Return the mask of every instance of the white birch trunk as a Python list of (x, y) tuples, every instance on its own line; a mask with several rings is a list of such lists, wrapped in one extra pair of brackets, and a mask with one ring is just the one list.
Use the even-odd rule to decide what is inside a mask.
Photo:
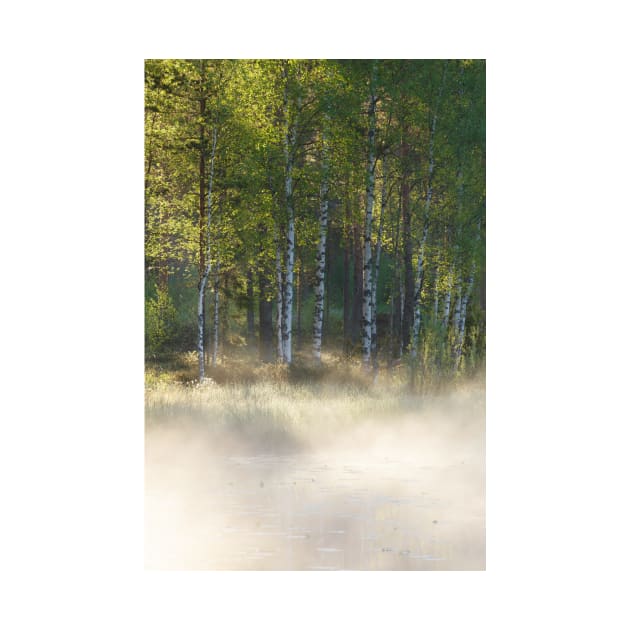
[(411, 356), (414, 361), (417, 357), (419, 338), (419, 334), (421, 322), (421, 295), (424, 276), (424, 257), (425, 247), (428, 231), (428, 216), (425, 214), (425, 223), (423, 231), (423, 235), (418, 258), (414, 295), (414, 311), (411, 346)]
[(376, 86), (376, 64), (375, 62), (370, 85), (370, 101), (368, 111), (368, 121), (369, 125), (368, 138), (367, 194), (364, 233), (363, 289), (362, 318), (362, 356), (363, 366), (366, 371), (370, 369), (371, 345), (372, 315), (372, 246), (371, 242), (372, 236), (372, 218), (374, 202), (374, 186), (376, 158), (375, 143), (376, 121), (376, 108), (377, 98), (375, 90)]
[(453, 331), (455, 339), (456, 343), (460, 324), (462, 308), (462, 288), (461, 275), (458, 274), (457, 279), (455, 283), (455, 302), (453, 312)]
[(213, 325), (213, 340), (212, 363), (212, 367), (216, 367), (219, 341), (219, 284), (220, 280), (219, 273), (220, 263), (218, 259), (217, 259), (214, 272), (214, 302)]
[[(284, 137), (285, 172), (285, 196), (287, 213), (286, 264), (283, 293), (284, 301), (283, 310), (282, 345), (283, 361), (289, 365), (292, 361), (292, 325), (293, 303), (293, 285), (295, 250), (295, 228), (293, 186), (293, 175), (294, 157), (297, 134), (297, 115), (291, 126), (289, 119), (290, 115), (288, 100), (288, 84), (285, 93), (284, 110), (286, 121), (286, 127)], [(288, 83), (288, 75), (284, 75)], [(298, 111), (300, 106), (298, 97)]]
[(291, 213), (287, 231), (287, 258), (285, 279), (284, 286), (284, 317), (282, 334), (283, 358), (284, 362), (290, 364), (292, 360), (292, 321), (293, 299), (294, 252), (294, 243), (295, 235), (294, 218)]
[[(435, 167), (434, 148), (437, 117), (445, 81), (447, 61), (445, 61), (443, 69), (442, 77), (431, 124), (429, 142), (429, 165), (427, 195), (425, 205), (423, 235), (418, 258), (415, 287), (414, 296), (414, 311), (411, 346), (411, 353), (412, 359), (416, 360), (418, 347), (421, 322), (421, 295), (424, 276), (424, 253), (428, 231), (430, 206), (432, 201), (433, 191), (433, 180)], [(437, 309), (438, 293), (436, 288), (435, 305), (437, 319)]]
[(444, 301), (444, 308), (442, 318), (442, 325), (445, 330), (447, 330), (449, 322), (450, 317), (450, 313), (452, 293), (452, 270), (450, 270), (448, 278), (448, 286)]
[(198, 307), (197, 311), (198, 319), (198, 342), (197, 346), (199, 369), (199, 379), (201, 383), (205, 377), (204, 360), (204, 304), (207, 282), (212, 266), (210, 255), (210, 232), (212, 212), (212, 190), (217, 137), (217, 127), (215, 126), (213, 130), (210, 169), (207, 200), (208, 208), (207, 212), (206, 257), (207, 263), (199, 286)]
[(319, 226), (319, 237), (316, 256), (315, 310), (314, 315), (313, 342), (313, 357), (319, 364), (321, 361), (321, 354), (323, 319), (324, 309), (326, 252), (326, 247), (328, 220), (328, 170), (327, 141), (326, 134), (324, 131), (322, 152), (323, 170), (320, 191)]
[[(371, 344), (371, 352), (373, 360), (376, 361), (377, 346), (377, 327), (376, 306), (378, 282), (382, 244), (382, 238), (387, 197), (386, 193), (388, 174), (386, 161), (384, 157), (382, 161), (383, 173), (383, 179), (381, 191), (381, 202), (379, 224), (376, 247), (374, 270), (372, 281), (372, 291), (371, 295), (372, 301)], [(374, 364), (375, 369), (378, 367)]]
[[(467, 313), (467, 308), (471, 298), (474, 284), (474, 279), (476, 268), (476, 261), (473, 259), (469, 276), (466, 290), (462, 298), (461, 313), (458, 327), (456, 331), (457, 337), (455, 350), (453, 367), (454, 371), (455, 376), (459, 370), (463, 353), (463, 345), (465, 337), (465, 329)], [(476, 240), (479, 241), (481, 238), (481, 220), (479, 220), (477, 228)]]
[(283, 279), (280, 241), (278, 240), (276, 247), (276, 270), (277, 292), (277, 359), (280, 363), (284, 361), (283, 344), (283, 307), (284, 303), (283, 286)]
[(466, 322), (467, 308), (472, 292), (474, 281), (474, 266), (468, 281), (468, 285), (464, 294), (461, 300), (461, 312), (456, 331), (456, 342), (454, 354), (454, 360), (453, 369), (455, 375), (459, 370), (460, 366), (465, 335), (465, 326)]
[(439, 264), (436, 263), (435, 272), (434, 302), (433, 309), (433, 318), (436, 325), (438, 321), (439, 305)]
[(206, 287), (210, 269), (209, 264), (205, 270), (201, 280), (199, 288), (197, 313), (198, 325), (198, 340), (197, 345), (199, 373), (199, 381), (202, 382), (205, 376), (204, 353), (204, 315), (203, 311)]

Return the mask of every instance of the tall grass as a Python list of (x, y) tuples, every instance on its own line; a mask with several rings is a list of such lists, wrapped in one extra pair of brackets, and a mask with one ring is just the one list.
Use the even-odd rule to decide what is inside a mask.
[[(168, 425), (194, 425), (218, 436), (228, 432), (257, 446), (296, 447), (316, 439), (319, 443), (346, 430), (367, 423), (385, 424), (402, 417), (410, 418), (417, 417), (437, 400), (437, 395), (421, 395), (409, 391), (406, 378), (395, 373), (383, 376), (374, 383), (371, 376), (363, 375), (360, 364), (329, 358), (325, 367), (318, 367), (299, 361), (293, 366), (262, 365), (235, 359), (210, 371), (211, 377), (200, 385), (185, 364), (195, 358), (180, 357), (180, 366), (169, 369), (147, 368), (145, 402), (147, 428)], [(477, 382), (462, 382), (449, 396), (456, 396), (458, 407), (468, 397), (473, 405), (478, 405), (484, 391)], [(442, 408), (445, 402), (440, 396)]]

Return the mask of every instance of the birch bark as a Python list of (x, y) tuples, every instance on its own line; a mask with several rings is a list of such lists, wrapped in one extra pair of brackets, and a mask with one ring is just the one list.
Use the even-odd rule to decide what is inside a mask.
[(325, 291), (326, 247), (328, 220), (328, 160), (326, 131), (323, 135), (322, 160), (323, 166), (322, 180), (320, 188), (319, 227), (319, 237), (316, 256), (315, 310), (314, 315), (313, 342), (313, 355), (316, 362), (321, 363), (321, 349)]
[(469, 277), (466, 290), (461, 300), (461, 313), (456, 331), (456, 341), (453, 360), (453, 367), (454, 375), (456, 375), (459, 370), (461, 362), (466, 323), (467, 307), (471, 298), (474, 281), (474, 263), (473, 268)]
[(276, 245), (276, 271), (277, 293), (277, 358), (279, 362), (284, 362), (283, 341), (283, 324), (284, 320), (283, 316), (284, 298), (283, 283), (282, 260), (280, 241), (279, 238)]
[(373, 66), (370, 84), (370, 98), (368, 112), (368, 156), (367, 179), (367, 195), (364, 232), (363, 288), (362, 329), (362, 356), (363, 366), (366, 371), (370, 369), (372, 317), (372, 217), (374, 202), (374, 186), (376, 155), (375, 144), (376, 122), (376, 106), (377, 102), (376, 89), (377, 67), (376, 61)]
[(428, 210), (425, 214), (425, 221), (422, 240), (418, 257), (417, 270), (414, 295), (414, 311), (411, 350), (411, 357), (415, 360), (417, 356), (419, 338), (419, 334), (421, 322), (421, 295), (424, 278), (424, 257), (425, 247), (428, 231)]
[(214, 286), (213, 290), (214, 296), (213, 333), (212, 368), (216, 367), (219, 341), (219, 288), (220, 278), (219, 274), (220, 262), (217, 258), (214, 271)]
[(395, 226), (395, 233), (393, 255), (393, 260), (395, 264), (393, 274), (390, 285), (390, 306), (389, 347), (388, 368), (391, 369), (395, 358), (394, 343), (396, 328), (399, 327), (399, 322), (396, 318), (397, 309), (400, 305), (400, 297), (396, 295), (397, 286), (399, 285), (400, 266), (399, 261), (399, 243), (401, 216), (401, 204), (399, 200)]
[(440, 266), (439, 262), (436, 262), (434, 272), (434, 294), (433, 315), (433, 319), (436, 324), (438, 321), (439, 307), (440, 289), (439, 285), (440, 273)]
[(198, 342), (197, 346), (199, 370), (199, 381), (203, 381), (205, 375), (204, 364), (204, 322), (205, 324), (204, 310), (205, 294), (208, 278), (211, 271), (210, 246), (211, 241), (210, 232), (212, 213), (212, 190), (217, 137), (217, 127), (215, 126), (212, 133), (212, 142), (209, 179), (208, 183), (207, 204), (206, 247), (206, 265), (199, 285), (198, 306), (197, 310), (198, 328)]
[[(288, 68), (285, 67), (285, 77), (286, 83), (284, 104), (285, 126), (285, 132), (283, 137), (284, 145), (285, 169), (285, 196), (287, 216), (286, 255), (286, 263), (283, 294), (284, 300), (283, 311), (282, 346), (283, 362), (290, 364), (292, 360), (292, 322), (293, 300), (293, 284), (295, 253), (295, 227), (293, 185), (293, 175), (294, 161), (297, 133), (297, 112), (291, 124), (289, 107)], [(298, 97), (297, 108), (299, 112), (300, 104)]]
[(455, 284), (455, 303), (453, 313), (453, 329), (455, 336), (455, 340), (457, 339), (460, 323), (462, 308), (462, 287), (461, 276), (462, 275), (458, 274)]
[(374, 368), (376, 371), (377, 341), (377, 327), (376, 306), (378, 282), (382, 244), (382, 238), (387, 197), (386, 193), (388, 176), (386, 159), (384, 157), (382, 161), (383, 175), (383, 180), (381, 190), (381, 202), (380, 213), (375, 256), (374, 271), (372, 281), (372, 294), (371, 292), (372, 308), (371, 337), (371, 351)]
[[(294, 268), (295, 246), (295, 224), (292, 203), (292, 201), (288, 201), (288, 209), (289, 213), (287, 230), (286, 249), (286, 270), (284, 280), (284, 289), (283, 293), (284, 301), (282, 335), (283, 361), (290, 364), (292, 360), (292, 321), (293, 299), (293, 282)], [(287, 183), (287, 192), (291, 186), (291, 197), (292, 195), (292, 178), (288, 176)]]
[(448, 328), (450, 317), (450, 313), (452, 294), (452, 267), (449, 272), (448, 281), (448, 286), (444, 302), (444, 308), (442, 318), (442, 325), (445, 330)]
[(344, 234), (344, 245), (343, 249), (344, 253), (343, 266), (343, 326), (344, 352), (348, 352), (351, 345), (352, 325), (352, 316), (353, 294), (350, 290), (351, 262), (352, 232), (352, 225), (349, 195), (346, 192), (345, 209)]
[(429, 223), (429, 215), (433, 192), (433, 185), (435, 166), (434, 148), (435, 144), (435, 138), (438, 114), (444, 87), (446, 73), (446, 69), (448, 61), (445, 61), (443, 68), (440, 86), (438, 93), (431, 123), (429, 138), (429, 164), (427, 194), (425, 204), (423, 234), (418, 258), (414, 296), (414, 303), (413, 324), (411, 346), (411, 351), (412, 359), (416, 360), (419, 339), (419, 335), (421, 323), (421, 300), (422, 286), (424, 278), (424, 255)]

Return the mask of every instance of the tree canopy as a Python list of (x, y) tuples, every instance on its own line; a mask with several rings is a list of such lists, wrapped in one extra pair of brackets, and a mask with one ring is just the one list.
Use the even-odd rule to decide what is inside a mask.
[(326, 352), (361, 358), (366, 371), (407, 364), (412, 383), (455, 377), (483, 366), (485, 347), (485, 62), (481, 60), (252, 60), (154, 59), (145, 61), (145, 204), (146, 354), (154, 360), (168, 353), (198, 351), (201, 379), (211, 356), (213, 366), (238, 348), (254, 348), (260, 361), (293, 363), (297, 358), (325, 361)]

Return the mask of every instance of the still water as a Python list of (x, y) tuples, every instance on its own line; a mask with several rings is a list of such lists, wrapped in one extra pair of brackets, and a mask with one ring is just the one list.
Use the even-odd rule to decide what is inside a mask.
[(185, 440), (168, 429), (147, 434), (145, 478), (145, 565), (150, 569), (246, 570), (485, 570), (485, 512), (483, 432), (459, 427), (393, 427), (366, 443), (351, 439), (307, 452), (213, 452), (212, 440), (189, 432)]

